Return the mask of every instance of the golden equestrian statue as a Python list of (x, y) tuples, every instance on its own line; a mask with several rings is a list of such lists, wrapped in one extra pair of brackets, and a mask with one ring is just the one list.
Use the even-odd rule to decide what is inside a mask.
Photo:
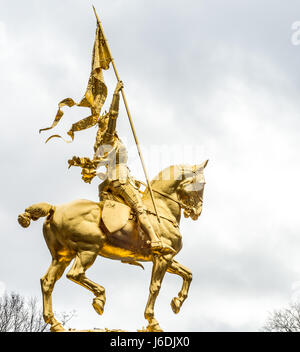
[[(174, 165), (162, 170), (150, 183), (146, 172), (123, 89), (123, 84), (118, 75), (99, 19), (95, 11), (97, 18), (97, 29), (93, 52), (92, 69), (84, 98), (77, 104), (69, 97), (60, 102), (58, 111), (52, 126), (43, 130), (54, 128), (63, 115), (61, 106), (83, 106), (91, 109), (91, 115), (73, 125), (68, 134), (74, 140), (74, 131), (79, 131), (98, 124), (93, 159), (74, 156), (69, 162), (69, 167), (78, 166), (82, 168), (82, 179), (89, 184), (96, 175), (104, 181), (99, 186), (99, 202), (87, 200), (76, 200), (66, 204), (56, 206), (46, 203), (39, 203), (30, 206), (17, 218), (21, 226), (28, 227), (31, 221), (44, 217), (43, 234), (53, 260), (47, 272), (41, 279), (41, 285), (43, 297), (43, 314), (45, 322), (51, 325), (51, 331), (64, 331), (62, 324), (55, 318), (52, 307), (52, 293), (56, 282), (62, 275), (73, 259), (74, 261), (66, 277), (91, 291), (95, 295), (93, 306), (97, 313), (103, 314), (106, 297), (104, 287), (86, 278), (86, 270), (92, 266), (98, 255), (126, 263), (143, 267), (141, 262), (153, 262), (149, 295), (144, 314), (145, 318), (148, 322), (147, 331), (162, 331), (154, 314), (154, 305), (166, 272), (178, 275), (183, 279), (182, 287), (177, 296), (172, 299), (171, 306), (174, 313), (178, 313), (187, 296), (192, 277), (191, 271), (173, 259), (182, 248), (182, 238), (179, 228), (182, 209), (185, 217), (190, 217), (195, 221), (201, 215), (205, 182), (204, 171), (208, 161), (194, 165)], [(135, 180), (131, 175), (127, 166), (127, 150), (115, 131), (119, 112), (120, 91), (123, 98), (146, 177), (145, 191), (141, 192), (140, 187), (143, 182)], [(107, 89), (103, 78), (102, 69), (108, 69), (111, 61), (118, 80), (113, 96), (109, 111), (100, 117), (100, 112), (107, 95)], [(100, 172), (101, 167), (107, 168), (105, 173)], [(46, 140), (59, 136), (55, 135)]]

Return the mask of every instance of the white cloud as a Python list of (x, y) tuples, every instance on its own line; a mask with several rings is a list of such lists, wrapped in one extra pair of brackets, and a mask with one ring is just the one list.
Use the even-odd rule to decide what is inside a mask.
[[(193, 1), (188, 8), (179, 1), (145, 3), (138, 0), (126, 5), (121, 2), (102, 1), (99, 9), (120, 74), (125, 83), (126, 94), (150, 177), (154, 177), (160, 169), (174, 163), (199, 163), (208, 158), (210, 162), (205, 170), (206, 184), (203, 213), (198, 222), (183, 219), (181, 227), (184, 246), (177, 260), (191, 269), (194, 275), (190, 294), (179, 316), (174, 316), (168, 303), (178, 291), (181, 283), (176, 276), (167, 275), (157, 302), (157, 313), (162, 326), (167, 330), (259, 330), (267, 312), (288, 300), (292, 294), (290, 286), (300, 278), (298, 198), (299, 160), (299, 48), (290, 44), (290, 26), (300, 6), (295, 2), (284, 9), (278, 4), (266, 15), (256, 1), (240, 6), (236, 1), (201, 3)], [(78, 133), (72, 145), (57, 141), (44, 145), (44, 141), (51, 132), (38, 136), (38, 129), (51, 124), (56, 112), (58, 101), (67, 96), (80, 99), (85, 90), (88, 77), (95, 22), (92, 11), (79, 2), (55, 1), (39, 3), (27, 1), (26, 5), (18, 4), (19, 13), (13, 3), (4, 5), (0, 22), (1, 118), (1, 153), (2, 167), (1, 222), (3, 227), (0, 235), (1, 247), (6, 248), (0, 259), (0, 277), (7, 289), (40, 297), (39, 279), (46, 271), (50, 263), (50, 255), (43, 239), (40, 220), (28, 229), (21, 229), (16, 222), (17, 215), (29, 204), (41, 201), (48, 201), (57, 204), (77, 198), (97, 199), (97, 184), (87, 185), (81, 181), (79, 170), (67, 169), (67, 160), (74, 155), (91, 156), (95, 130)], [(101, 318), (93, 312), (90, 293), (63, 277), (54, 289), (54, 310), (78, 309), (78, 314), (73, 326), (81, 328), (100, 327), (136, 329), (144, 325), (143, 311), (148, 293), (151, 267), (147, 265), (145, 273), (99, 257), (87, 275), (107, 288), (107, 309)], [(124, 108), (121, 103), (119, 131), (129, 148), (131, 173), (141, 179), (143, 175)], [(65, 109), (64, 117), (54, 132), (65, 134), (72, 123), (87, 115), (83, 108)], [(115, 83), (113, 72), (105, 72), (110, 93)], [(153, 25), (154, 20), (164, 19), (164, 26)], [(272, 27), (272, 39), (266, 30)]]
[(0, 297), (4, 295), (6, 290), (6, 286), (4, 282), (0, 281)]

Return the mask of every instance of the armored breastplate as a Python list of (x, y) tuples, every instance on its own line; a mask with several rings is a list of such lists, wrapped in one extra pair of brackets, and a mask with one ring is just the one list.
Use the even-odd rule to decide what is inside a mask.
[(128, 156), (126, 148), (119, 138), (117, 139), (112, 146), (108, 145), (102, 145), (98, 148), (97, 152), (97, 156), (103, 159), (99, 165), (100, 166), (106, 165), (107, 169), (107, 176), (109, 181), (113, 181), (118, 180), (122, 184), (126, 183), (128, 176), (128, 171), (127, 164)]

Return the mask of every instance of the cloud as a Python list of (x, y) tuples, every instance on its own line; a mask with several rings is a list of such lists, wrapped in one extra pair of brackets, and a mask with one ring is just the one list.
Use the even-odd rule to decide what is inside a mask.
[(0, 281), (0, 297), (3, 296), (6, 290), (6, 286), (4, 282)]
[[(203, 213), (197, 222), (183, 219), (181, 224), (184, 246), (177, 259), (192, 270), (194, 276), (189, 297), (178, 316), (174, 316), (168, 304), (180, 288), (181, 280), (173, 275), (166, 275), (157, 303), (157, 313), (162, 326), (167, 330), (252, 331), (261, 328), (267, 311), (287, 302), (292, 294), (292, 284), (299, 281), (299, 218), (298, 214), (299, 144), (299, 47), (291, 45), (291, 25), (300, 9), (297, 1), (289, 1), (289, 7), (277, 1), (248, 1), (206, 2), (190, 1), (188, 7), (180, 1), (132, 1), (128, 4), (121, 1), (103, 1), (95, 5), (101, 18), (122, 80), (150, 178), (168, 165), (176, 163), (199, 163), (208, 158), (210, 162), (205, 170), (206, 183)], [(31, 296), (40, 296), (39, 278), (47, 271), (51, 258), (41, 232), (41, 221), (32, 224), (29, 229), (21, 229), (15, 219), (30, 204), (44, 200), (57, 205), (77, 198), (97, 199), (97, 184), (84, 185), (76, 168), (67, 170), (67, 160), (74, 155), (91, 156), (96, 129), (77, 133), (73, 144), (65, 144), (61, 141), (43, 142), (51, 133), (38, 134), (38, 130), (49, 125), (55, 116), (58, 101), (69, 96), (79, 101), (85, 90), (90, 68), (91, 51), (95, 32), (95, 21), (91, 6), (86, 3), (66, 0), (18, 3), (12, 1), (3, 5), (0, 18), (1, 122), (1, 186), (0, 216), (2, 227), (0, 236), (1, 248), (5, 248), (0, 259), (0, 281), (6, 283), (6, 288)], [(107, 288), (107, 307), (101, 319), (92, 310), (90, 293), (63, 277), (55, 286), (54, 310), (77, 309), (78, 315), (73, 324), (81, 328), (100, 327), (135, 329), (145, 324), (143, 317), (152, 266), (147, 263), (145, 272), (99, 257), (87, 275)], [(138, 178), (144, 178), (124, 107), (122, 103), (117, 129), (129, 148), (131, 173)], [(66, 108), (64, 118), (53, 132), (65, 135), (71, 124), (88, 115), (85, 109), (75, 108), (70, 110)], [(104, 74), (110, 93), (114, 87), (116, 78), (111, 70)], [(104, 108), (109, 108), (110, 96)]]

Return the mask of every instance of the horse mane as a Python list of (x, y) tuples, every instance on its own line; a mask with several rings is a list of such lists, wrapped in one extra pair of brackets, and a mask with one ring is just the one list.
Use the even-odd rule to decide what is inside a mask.
[(164, 180), (169, 181), (183, 179), (183, 175), (188, 176), (193, 172), (192, 170), (193, 166), (189, 165), (181, 164), (175, 164), (177, 165), (172, 165), (161, 170), (151, 181), (151, 185), (157, 182), (166, 181)]
[[(150, 183), (153, 188), (156, 189), (163, 191), (170, 188), (170, 184), (177, 182), (184, 179), (185, 176), (189, 175), (192, 171), (192, 166), (188, 165), (180, 164), (175, 164), (177, 165), (172, 165), (167, 167), (162, 170), (152, 179)], [(147, 186), (144, 192), (144, 196), (148, 196), (149, 192), (149, 190)]]

